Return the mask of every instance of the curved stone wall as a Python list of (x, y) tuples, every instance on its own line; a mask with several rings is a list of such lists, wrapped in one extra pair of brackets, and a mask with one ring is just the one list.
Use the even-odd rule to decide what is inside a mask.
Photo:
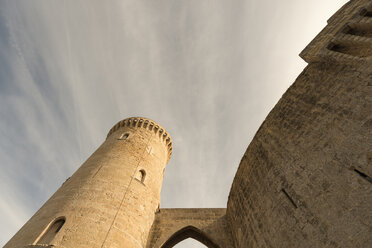
[(372, 243), (372, 55), (372, 40), (369, 36), (372, 32), (372, 3), (368, 0), (351, 0), (328, 20), (328, 24), (312, 42), (304, 50), (301, 55), (309, 64), (283, 96), (268, 116), (256, 134), (243, 157), (237, 172), (230, 192), (227, 209), (227, 214), (236, 248), (277, 247), (370, 247)]
[(369, 247), (372, 243), (372, 114), (372, 93), (371, 70), (359, 70), (355, 67), (333, 64), (315, 63), (308, 66), (289, 89), (268, 116), (253, 139), (241, 161), (230, 192), (227, 210), (227, 215), (230, 221), (235, 247), (351, 247)]

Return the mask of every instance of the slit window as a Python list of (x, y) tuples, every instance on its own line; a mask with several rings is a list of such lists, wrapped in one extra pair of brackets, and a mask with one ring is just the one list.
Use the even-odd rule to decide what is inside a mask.
[(48, 226), (46, 231), (43, 234), (36, 244), (50, 244), (53, 240), (57, 234), (62, 228), (65, 222), (65, 218), (60, 218), (56, 220), (52, 223), (52, 224)]
[(145, 170), (141, 169), (142, 170), (139, 170), (136, 176), (136, 179), (142, 183), (144, 183), (146, 175), (146, 174)]
[(363, 9), (360, 13), (361, 16), (370, 17), (372, 17), (372, 10), (368, 9)]
[(121, 134), (121, 136), (117, 139), (121, 140), (125, 140), (129, 137), (129, 133), (125, 133)]

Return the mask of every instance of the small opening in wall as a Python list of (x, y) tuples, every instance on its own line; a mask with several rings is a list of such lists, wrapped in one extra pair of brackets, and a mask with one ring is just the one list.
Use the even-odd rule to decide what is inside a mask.
[(43, 233), (41, 237), (36, 243), (37, 244), (50, 244), (53, 240), (56, 235), (61, 229), (65, 223), (65, 218), (63, 217), (56, 219), (53, 223), (49, 225), (45, 231)]
[(371, 56), (372, 52), (369, 48), (369, 45), (367, 44), (355, 44), (337, 43), (330, 43), (327, 47), (328, 49), (333, 51), (336, 52), (353, 56), (362, 58)]
[(141, 169), (142, 170), (139, 170), (136, 176), (136, 179), (142, 183), (144, 183), (146, 175), (146, 174), (145, 170)]
[(129, 133), (123, 133), (119, 138), (119, 140), (125, 140), (129, 137)]
[(336, 45), (336, 44), (332, 42), (327, 45), (327, 49), (332, 50), (333, 50), (333, 49)]
[(55, 231), (55, 233), (58, 233), (61, 229), (65, 222), (65, 220), (63, 219), (56, 221), (55, 224), (57, 227)]
[(360, 13), (361, 16), (370, 17), (372, 17), (372, 10), (364, 9), (362, 9)]
[(353, 27), (347, 26), (342, 30), (343, 33), (356, 36), (366, 37), (368, 38), (372, 38), (372, 29), (369, 25), (359, 24), (354, 24)]
[(350, 33), (352, 28), (350, 26), (346, 25), (346, 26), (342, 28), (341, 32), (347, 34), (352, 34)]

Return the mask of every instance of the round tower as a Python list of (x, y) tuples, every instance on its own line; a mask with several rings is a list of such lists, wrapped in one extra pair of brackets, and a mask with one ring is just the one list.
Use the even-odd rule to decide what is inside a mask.
[(116, 124), (109, 132), (105, 141), (88, 159), (56, 192), (17, 233), (5, 246), (5, 248), (36, 247), (75, 247), (84, 248), (145, 247), (148, 235), (160, 202), (160, 194), (165, 167), (172, 153), (172, 141), (165, 129), (150, 119), (134, 117), (123, 120)]

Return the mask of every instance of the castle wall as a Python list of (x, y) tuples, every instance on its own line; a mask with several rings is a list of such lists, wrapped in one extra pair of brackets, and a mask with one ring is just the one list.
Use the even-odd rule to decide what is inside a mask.
[(336, 12), (332, 17), (328, 19), (328, 24), (310, 43), (299, 55), (308, 63), (337, 63), (347, 65), (351, 65), (355, 67), (360, 67), (364, 64), (371, 64), (372, 48), (372, 4), (370, 0), (351, 0)]
[(256, 134), (243, 157), (233, 183), (228, 200), (227, 214), (231, 227), (235, 247), (253, 248), (258, 247), (369, 247), (372, 243), (372, 77), (372, 40), (369, 36), (372, 32), (372, 6), (369, 0), (355, 0), (348, 3), (329, 19), (329, 24), (310, 44), (301, 55), (309, 64), (270, 113)]
[(189, 209), (160, 209), (160, 211), (156, 213), (156, 217), (149, 237), (149, 241), (146, 247), (151, 248), (170, 248), (178, 242), (190, 237), (200, 241), (211, 248), (222, 248), (233, 247), (229, 228), (226, 217), (226, 209), (218, 208), (203, 208), (199, 209), (195, 208)]
[(372, 95), (371, 72), (360, 72), (351, 67), (336, 65), (313, 64), (308, 66), (279, 102), (264, 122), (249, 146), (241, 162), (233, 183), (229, 198), (227, 212), (235, 242), (235, 247), (305, 247), (370, 247), (372, 243), (372, 132)]
[[(155, 123), (146, 119), (132, 118), (118, 123), (110, 132), (107, 139), (79, 169), (58, 190), (20, 230), (5, 246), (5, 248), (19, 248), (28, 245), (35, 245), (29, 247), (38, 247), (42, 244), (68, 248), (75, 247), (83, 248), (122, 247), (144, 247), (157, 209), (160, 203), (160, 193), (164, 169), (171, 152), (171, 145), (169, 137), (164, 130)], [(47, 227), (55, 218), (65, 217), (65, 223), (53, 239), (46, 244), (38, 242), (43, 236), (43, 231), (47, 230)], [(140, 170), (144, 170), (146, 174), (142, 183)], [(123, 134), (130, 134), (127, 138)]]
[(369, 247), (372, 243), (372, 122), (372, 67), (369, 59), (361, 60), (357, 57), (343, 57), (351, 63), (343, 63), (344, 59), (313, 62), (309, 64), (267, 117), (252, 141), (242, 159), (233, 183), (229, 198), (227, 212), (236, 247)]

